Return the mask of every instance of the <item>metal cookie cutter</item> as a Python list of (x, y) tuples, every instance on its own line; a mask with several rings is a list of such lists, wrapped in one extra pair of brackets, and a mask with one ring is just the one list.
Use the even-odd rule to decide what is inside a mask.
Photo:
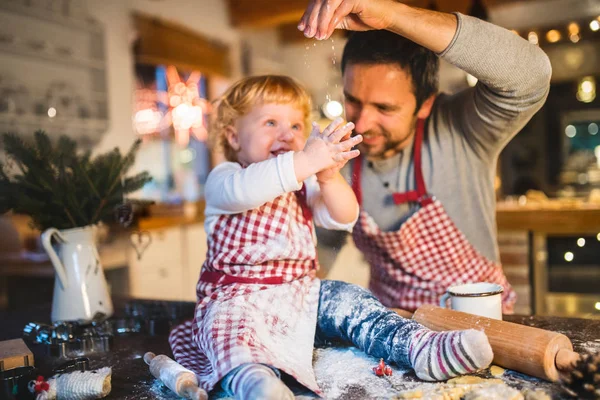
[(0, 371), (0, 399), (14, 400), (27, 399), (34, 399), (33, 395), (28, 388), (28, 384), (31, 380), (35, 380), (37, 373), (37, 369), (32, 366), (24, 366), (4, 371)]
[(55, 374), (62, 374), (77, 371), (83, 372), (89, 370), (89, 359), (85, 357), (80, 357), (68, 361), (55, 368), (54, 371)]

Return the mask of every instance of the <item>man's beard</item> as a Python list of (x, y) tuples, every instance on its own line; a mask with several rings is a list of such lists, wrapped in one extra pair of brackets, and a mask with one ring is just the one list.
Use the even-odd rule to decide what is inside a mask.
[[(385, 141), (382, 148), (376, 152), (372, 151), (372, 147), (362, 143), (358, 145), (359, 150), (366, 156), (370, 159), (385, 159), (391, 157), (399, 152), (404, 149), (414, 134), (414, 127), (406, 136), (399, 140), (390, 140), (390, 134), (386, 131), (382, 131), (380, 135), (384, 137)], [(365, 135), (367, 136), (372, 133), (368, 131), (361, 135)]]

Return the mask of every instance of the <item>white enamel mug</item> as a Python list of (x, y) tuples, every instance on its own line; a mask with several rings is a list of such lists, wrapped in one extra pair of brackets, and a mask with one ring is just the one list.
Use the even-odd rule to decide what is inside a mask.
[(440, 306), (446, 309), (448, 300), (450, 299), (451, 309), (494, 319), (502, 320), (502, 299), (503, 287), (494, 283), (478, 282), (458, 285), (450, 287), (444, 295), (440, 299)]

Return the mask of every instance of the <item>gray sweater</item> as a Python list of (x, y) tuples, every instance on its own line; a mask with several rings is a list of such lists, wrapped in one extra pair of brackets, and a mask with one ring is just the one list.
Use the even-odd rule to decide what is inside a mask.
[[(472, 17), (457, 14), (458, 28), (452, 42), (440, 57), (479, 79), (476, 86), (451, 96), (440, 93), (435, 103), (425, 132), (422, 156), (423, 172), (428, 191), (441, 201), (449, 216), (479, 252), (493, 261), (499, 261), (496, 226), (494, 180), (498, 155), (508, 142), (542, 106), (548, 94), (551, 71), (549, 59), (541, 49), (507, 30)], [(390, 191), (402, 192), (414, 189), (415, 185), (411, 145), (393, 157), (367, 165), (367, 161), (363, 159), (362, 178), (363, 208), (384, 231), (396, 230), (417, 208), (414, 204), (394, 205)], [(350, 182), (351, 164), (342, 171)], [(383, 182), (389, 182), (389, 188), (384, 187)]]

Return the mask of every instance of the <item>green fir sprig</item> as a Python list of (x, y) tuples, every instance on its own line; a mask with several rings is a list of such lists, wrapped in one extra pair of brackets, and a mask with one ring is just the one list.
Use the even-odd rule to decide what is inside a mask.
[[(115, 208), (121, 204), (126, 194), (137, 191), (152, 179), (146, 171), (124, 178), (127, 172), (134, 164), (135, 156), (142, 142), (138, 139), (123, 157), (118, 148), (92, 159), (90, 151), (78, 153), (76, 141), (66, 136), (61, 136), (54, 146), (46, 132), (36, 131), (33, 142), (24, 141), (19, 135), (8, 133), (2, 135), (3, 148), (11, 165), (10, 172), (7, 165), (0, 163), (0, 214), (10, 211), (31, 216), (34, 227), (42, 230), (52, 227), (59, 229), (67, 229), (86, 226), (100, 222), (113, 222)], [(130, 201), (139, 204), (150, 203), (143, 201)]]

